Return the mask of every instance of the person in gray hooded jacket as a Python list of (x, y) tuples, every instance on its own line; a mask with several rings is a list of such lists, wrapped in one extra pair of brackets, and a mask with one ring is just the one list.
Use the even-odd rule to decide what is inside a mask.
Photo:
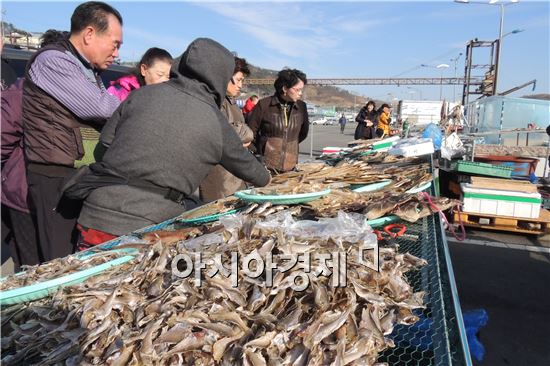
[[(100, 141), (106, 148), (102, 161), (116, 172), (128, 177), (130, 181), (140, 181), (139, 186), (130, 184), (108, 185), (94, 189), (85, 200), (78, 222), (85, 243), (88, 229), (117, 236), (125, 234), (151, 224), (158, 223), (178, 215), (191, 207), (185, 207), (188, 199), (214, 166), (220, 164), (234, 175), (257, 186), (266, 186), (271, 180), (270, 174), (243, 145), (239, 137), (220, 111), (220, 107), (225, 97), (228, 83), (233, 74), (235, 63), (232, 53), (215, 41), (205, 38), (199, 38), (192, 42), (182, 56), (174, 61), (172, 68), (175, 77), (167, 82), (141, 88), (133, 92), (115, 112), (102, 131)], [(146, 187), (142, 184), (171, 189), (170, 195), (164, 195)]]

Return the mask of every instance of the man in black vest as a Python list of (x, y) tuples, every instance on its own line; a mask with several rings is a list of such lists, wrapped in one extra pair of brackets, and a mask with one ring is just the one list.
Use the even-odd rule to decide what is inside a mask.
[(95, 160), (93, 152), (98, 141), (101, 128), (119, 105), (119, 100), (107, 93), (98, 73), (108, 68), (118, 55), (122, 40), (122, 17), (116, 9), (105, 3), (92, 1), (81, 4), (75, 10), (71, 18), (71, 28), (69, 39), (41, 49), (29, 61), (26, 72), (23, 101), (24, 140), (29, 192), (36, 206), (40, 245), (46, 261), (70, 254), (74, 249), (77, 233), (75, 226), (82, 203), (63, 198), (59, 201), (61, 194), (60, 189), (65, 178), (70, 175), (80, 166), (89, 164)]

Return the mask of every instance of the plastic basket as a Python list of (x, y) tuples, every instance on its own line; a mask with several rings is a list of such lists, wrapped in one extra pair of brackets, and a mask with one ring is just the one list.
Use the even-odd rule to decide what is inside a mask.
[(456, 170), (460, 172), (491, 176), (507, 178), (511, 178), (513, 168), (502, 166), (500, 166), (484, 163), (465, 161), (458, 161), (457, 164)]

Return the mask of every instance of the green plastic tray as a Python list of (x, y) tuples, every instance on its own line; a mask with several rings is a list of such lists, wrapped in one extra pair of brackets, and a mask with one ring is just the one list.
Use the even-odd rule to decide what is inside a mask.
[[(129, 261), (134, 258), (134, 255), (125, 255), (123, 256), (90, 268), (50, 280), (18, 288), (0, 292), (0, 306), (9, 305), (38, 300), (48, 296), (55, 292), (61, 287), (68, 286), (80, 283), (84, 281), (88, 278), (97, 275), (114, 266), (120, 265)], [(87, 253), (81, 257), (88, 257), (94, 254)], [(126, 249), (124, 252), (128, 252)]]
[(507, 178), (510, 178), (512, 175), (513, 168), (485, 163), (465, 161), (458, 161), (456, 166), (456, 170), (460, 172), (491, 176)]
[(243, 208), (239, 208), (237, 209), (229, 210), (229, 211), (212, 215), (204, 216), (199, 217), (190, 219), (178, 219), (177, 222), (178, 222), (190, 225), (197, 225), (205, 223), (212, 222), (217, 220), (221, 217), (227, 215), (233, 214), (237, 212)]
[(234, 195), (240, 199), (247, 202), (252, 202), (259, 203), (270, 202), (274, 204), (296, 204), (308, 202), (315, 200), (329, 194), (331, 191), (331, 189), (327, 189), (322, 191), (316, 192), (288, 195), (258, 195), (250, 194), (250, 190), (245, 190), (237, 192)]

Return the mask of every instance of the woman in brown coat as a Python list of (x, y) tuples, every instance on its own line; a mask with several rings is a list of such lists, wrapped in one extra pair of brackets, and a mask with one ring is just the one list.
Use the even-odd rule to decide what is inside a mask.
[[(233, 76), (227, 86), (226, 97), (221, 106), (221, 112), (240, 137), (244, 147), (248, 147), (251, 143), (253, 139), (253, 131), (245, 124), (245, 120), (240, 108), (235, 103), (234, 98), (239, 96), (244, 80), (250, 73), (246, 59), (235, 57), (235, 67)], [(231, 195), (237, 191), (245, 188), (245, 182), (230, 173), (219, 164), (213, 168), (209, 174), (201, 183), (199, 189), (201, 200), (206, 203)]]
[(275, 172), (285, 172), (293, 169), (298, 162), (299, 144), (308, 136), (309, 122), (306, 103), (301, 100), (303, 89), (307, 82), (306, 75), (299, 70), (284, 69), (280, 71), (274, 84), (275, 90), (275, 95), (260, 100), (252, 111), (248, 123), (254, 134), (254, 145), (256, 152), (264, 158), (264, 162), (267, 168)]

